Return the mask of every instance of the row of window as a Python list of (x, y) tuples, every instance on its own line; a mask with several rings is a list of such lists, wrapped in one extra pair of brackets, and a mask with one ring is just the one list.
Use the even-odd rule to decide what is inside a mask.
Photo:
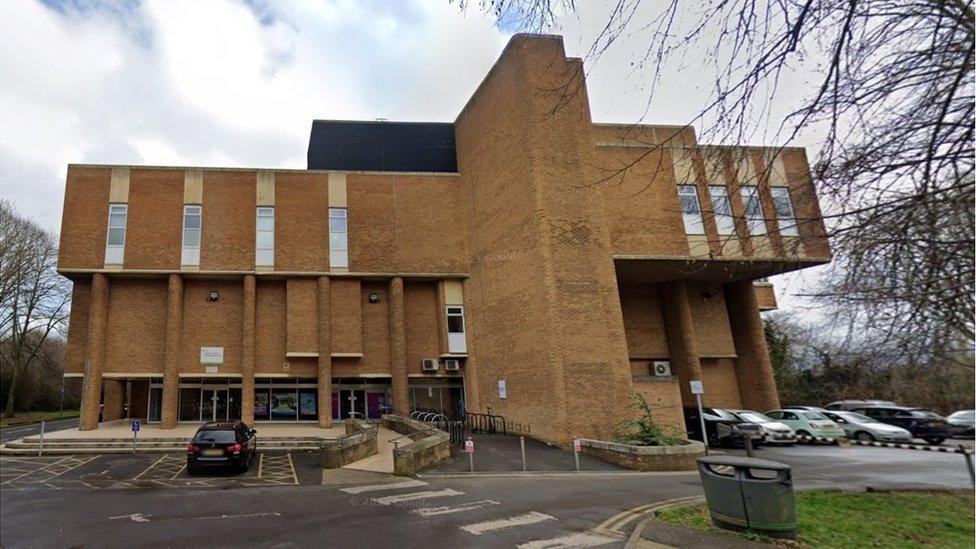
[[(275, 208), (268, 206), (256, 207), (255, 264), (259, 267), (274, 267), (275, 220)], [(184, 205), (183, 214), (182, 249), (181, 264), (188, 266), (199, 266), (203, 207), (199, 205)], [(110, 204), (105, 259), (105, 264), (122, 265), (124, 258), (124, 253), (127, 213), (127, 204)], [(348, 268), (348, 235), (347, 212), (346, 208), (329, 208), (330, 267)]]
[[(697, 187), (693, 185), (678, 185), (678, 194), (683, 216), (684, 226), (687, 234), (705, 234)], [(765, 217), (757, 186), (742, 186), (739, 190), (744, 206), (745, 225), (749, 235), (758, 236), (767, 234)], [(714, 214), (718, 235), (735, 235), (735, 223), (732, 211), (727, 186), (709, 186), (708, 190)], [(770, 187), (775, 216), (778, 222), (781, 234), (785, 236), (798, 236), (794, 211), (788, 187)]]

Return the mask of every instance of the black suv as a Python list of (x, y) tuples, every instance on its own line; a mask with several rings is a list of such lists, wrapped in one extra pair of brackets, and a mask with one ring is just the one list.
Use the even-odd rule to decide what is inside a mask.
[(911, 432), (913, 437), (923, 439), (928, 443), (938, 445), (950, 437), (950, 430), (947, 422), (943, 417), (931, 411), (923, 409), (898, 406), (866, 406), (857, 408), (852, 411), (872, 418), (880, 422), (901, 427)]
[(244, 423), (240, 421), (226, 422), (208, 423), (200, 427), (187, 447), (187, 472), (194, 475), (204, 466), (231, 466), (241, 472), (247, 472), (256, 453), (257, 445), (256, 430), (251, 429)]
[[(763, 441), (763, 428), (758, 424), (746, 421), (725, 410), (707, 407), (702, 409), (709, 446), (716, 447), (737, 444), (744, 445), (747, 438), (751, 439), (754, 446), (758, 447)], [(686, 428), (690, 439), (702, 441), (701, 426), (701, 421), (697, 408), (684, 408)]]

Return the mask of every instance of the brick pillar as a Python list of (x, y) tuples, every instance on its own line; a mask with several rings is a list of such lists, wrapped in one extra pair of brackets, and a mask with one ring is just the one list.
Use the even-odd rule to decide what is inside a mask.
[(318, 280), (318, 325), (317, 329), (318, 365), (318, 426), (328, 428), (332, 426), (332, 390), (331, 379), (332, 375), (331, 352), (331, 325), (330, 278), (322, 275)]
[(243, 314), (242, 327), (241, 400), (241, 420), (250, 425), (254, 424), (255, 384), (255, 378), (254, 374), (256, 359), (255, 343), (256, 327), (256, 280), (254, 275), (245, 275), (243, 279)]
[(763, 411), (778, 408), (780, 404), (762, 321), (759, 311), (755, 290), (752, 281), (744, 281), (725, 284), (725, 299), (737, 358), (733, 361), (743, 408)]
[(689, 380), (702, 380), (702, 371), (685, 281), (674, 281), (661, 284), (660, 290), (665, 328), (670, 352), (672, 371), (678, 377), (683, 406), (694, 406), (696, 401), (690, 389)]
[(100, 273), (94, 273), (92, 281), (89, 320), (86, 348), (86, 359), (79, 426), (79, 430), (90, 430), (97, 429), (102, 387), (102, 373), (104, 358), (105, 337), (107, 324), (109, 295), (109, 282), (107, 277)]
[(168, 278), (168, 286), (166, 320), (166, 337), (164, 353), (164, 368), (160, 426), (164, 429), (176, 428), (178, 421), (179, 387), (179, 377), (182, 354), (181, 336), (182, 328), (183, 298), (183, 278), (177, 274), (170, 274)]
[(102, 415), (103, 422), (119, 420), (123, 418), (124, 414), (125, 392), (125, 382), (120, 380), (107, 379), (103, 381), (104, 401), (104, 405)]
[(410, 412), (406, 357), (405, 324), (404, 294), (403, 281), (402, 277), (395, 277), (390, 280), (388, 293), (389, 305), (389, 327), (393, 409), (397, 412), (406, 414)]

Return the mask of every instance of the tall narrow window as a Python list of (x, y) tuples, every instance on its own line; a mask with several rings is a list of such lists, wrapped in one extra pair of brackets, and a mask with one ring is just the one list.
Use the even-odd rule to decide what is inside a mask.
[(199, 265), (200, 247), (202, 206), (197, 205), (184, 205), (182, 255), (181, 265), (185, 265), (194, 266)]
[(329, 215), (330, 257), (330, 267), (348, 268), (348, 227), (347, 210), (344, 208), (329, 208)]
[(682, 212), (684, 225), (687, 234), (704, 234), (704, 229), (696, 187), (693, 185), (678, 185), (678, 194)]
[(274, 243), (275, 239), (274, 230), (274, 207), (257, 207), (256, 230), (256, 251), (255, 262), (257, 266), (274, 266)]
[(797, 226), (793, 207), (788, 188), (784, 187), (771, 187), (770, 190), (772, 197), (775, 212), (781, 234), (785, 236), (798, 236)]
[(448, 351), (451, 353), (467, 353), (465, 333), (464, 314), (463, 307), (459, 306), (450, 306), (446, 307), (448, 339)]
[(718, 235), (735, 235), (735, 225), (733, 217), (727, 188), (723, 186), (709, 186), (709, 193), (714, 213)]
[(105, 255), (105, 264), (122, 265), (124, 258), (124, 249), (126, 233), (127, 209), (127, 204), (110, 204), (108, 226), (108, 231)]
[(763, 209), (758, 192), (757, 186), (744, 186), (739, 190), (744, 204), (744, 212), (747, 223), (748, 231), (750, 235), (757, 236), (765, 235), (767, 233)]

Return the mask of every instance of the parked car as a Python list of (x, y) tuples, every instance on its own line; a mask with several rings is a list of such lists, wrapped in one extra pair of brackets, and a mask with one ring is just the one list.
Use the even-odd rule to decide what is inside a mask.
[(796, 432), (797, 436), (818, 437), (833, 439), (845, 438), (845, 431), (820, 412), (812, 411), (778, 409), (768, 412), (764, 415), (790, 426)]
[(824, 407), (828, 410), (843, 411), (852, 411), (859, 407), (874, 406), (898, 406), (894, 403), (889, 401), (877, 400), (841, 400), (839, 401), (831, 402)]
[(725, 410), (745, 421), (758, 424), (762, 427), (763, 435), (763, 442), (770, 443), (786, 444), (790, 445), (796, 443), (796, 434), (794, 430), (787, 425), (758, 412), (747, 410)]
[(247, 471), (255, 456), (257, 447), (256, 430), (250, 428), (242, 421), (224, 422), (208, 423), (199, 428), (187, 447), (187, 471), (191, 474), (197, 473), (203, 466), (230, 466), (243, 473)]
[(847, 437), (861, 441), (909, 442), (913, 439), (912, 434), (906, 429), (880, 422), (865, 415), (854, 412), (840, 411), (827, 411), (822, 413), (841, 427), (845, 432)]
[(894, 425), (909, 430), (914, 438), (920, 438), (931, 444), (937, 445), (949, 438), (950, 434), (949, 426), (945, 419), (937, 414), (928, 410), (897, 406), (871, 406), (854, 409), (854, 411), (886, 424)]
[(974, 424), (976, 424), (976, 410), (962, 410), (951, 413), (946, 419), (949, 425), (953, 437), (960, 438), (966, 437), (970, 438), (974, 438)]
[[(761, 444), (763, 436), (763, 428), (758, 424), (746, 421), (727, 411), (715, 408), (703, 408), (703, 414), (709, 446), (716, 447), (737, 444), (745, 444), (746, 437), (751, 439), (756, 447)], [(690, 438), (696, 440), (702, 440), (701, 423), (697, 408), (684, 408), (686, 427)]]
[(817, 406), (804, 406), (793, 405), (789, 406), (785, 406), (781, 409), (791, 410), (795, 410), (812, 411), (821, 412), (825, 411), (825, 408)]

